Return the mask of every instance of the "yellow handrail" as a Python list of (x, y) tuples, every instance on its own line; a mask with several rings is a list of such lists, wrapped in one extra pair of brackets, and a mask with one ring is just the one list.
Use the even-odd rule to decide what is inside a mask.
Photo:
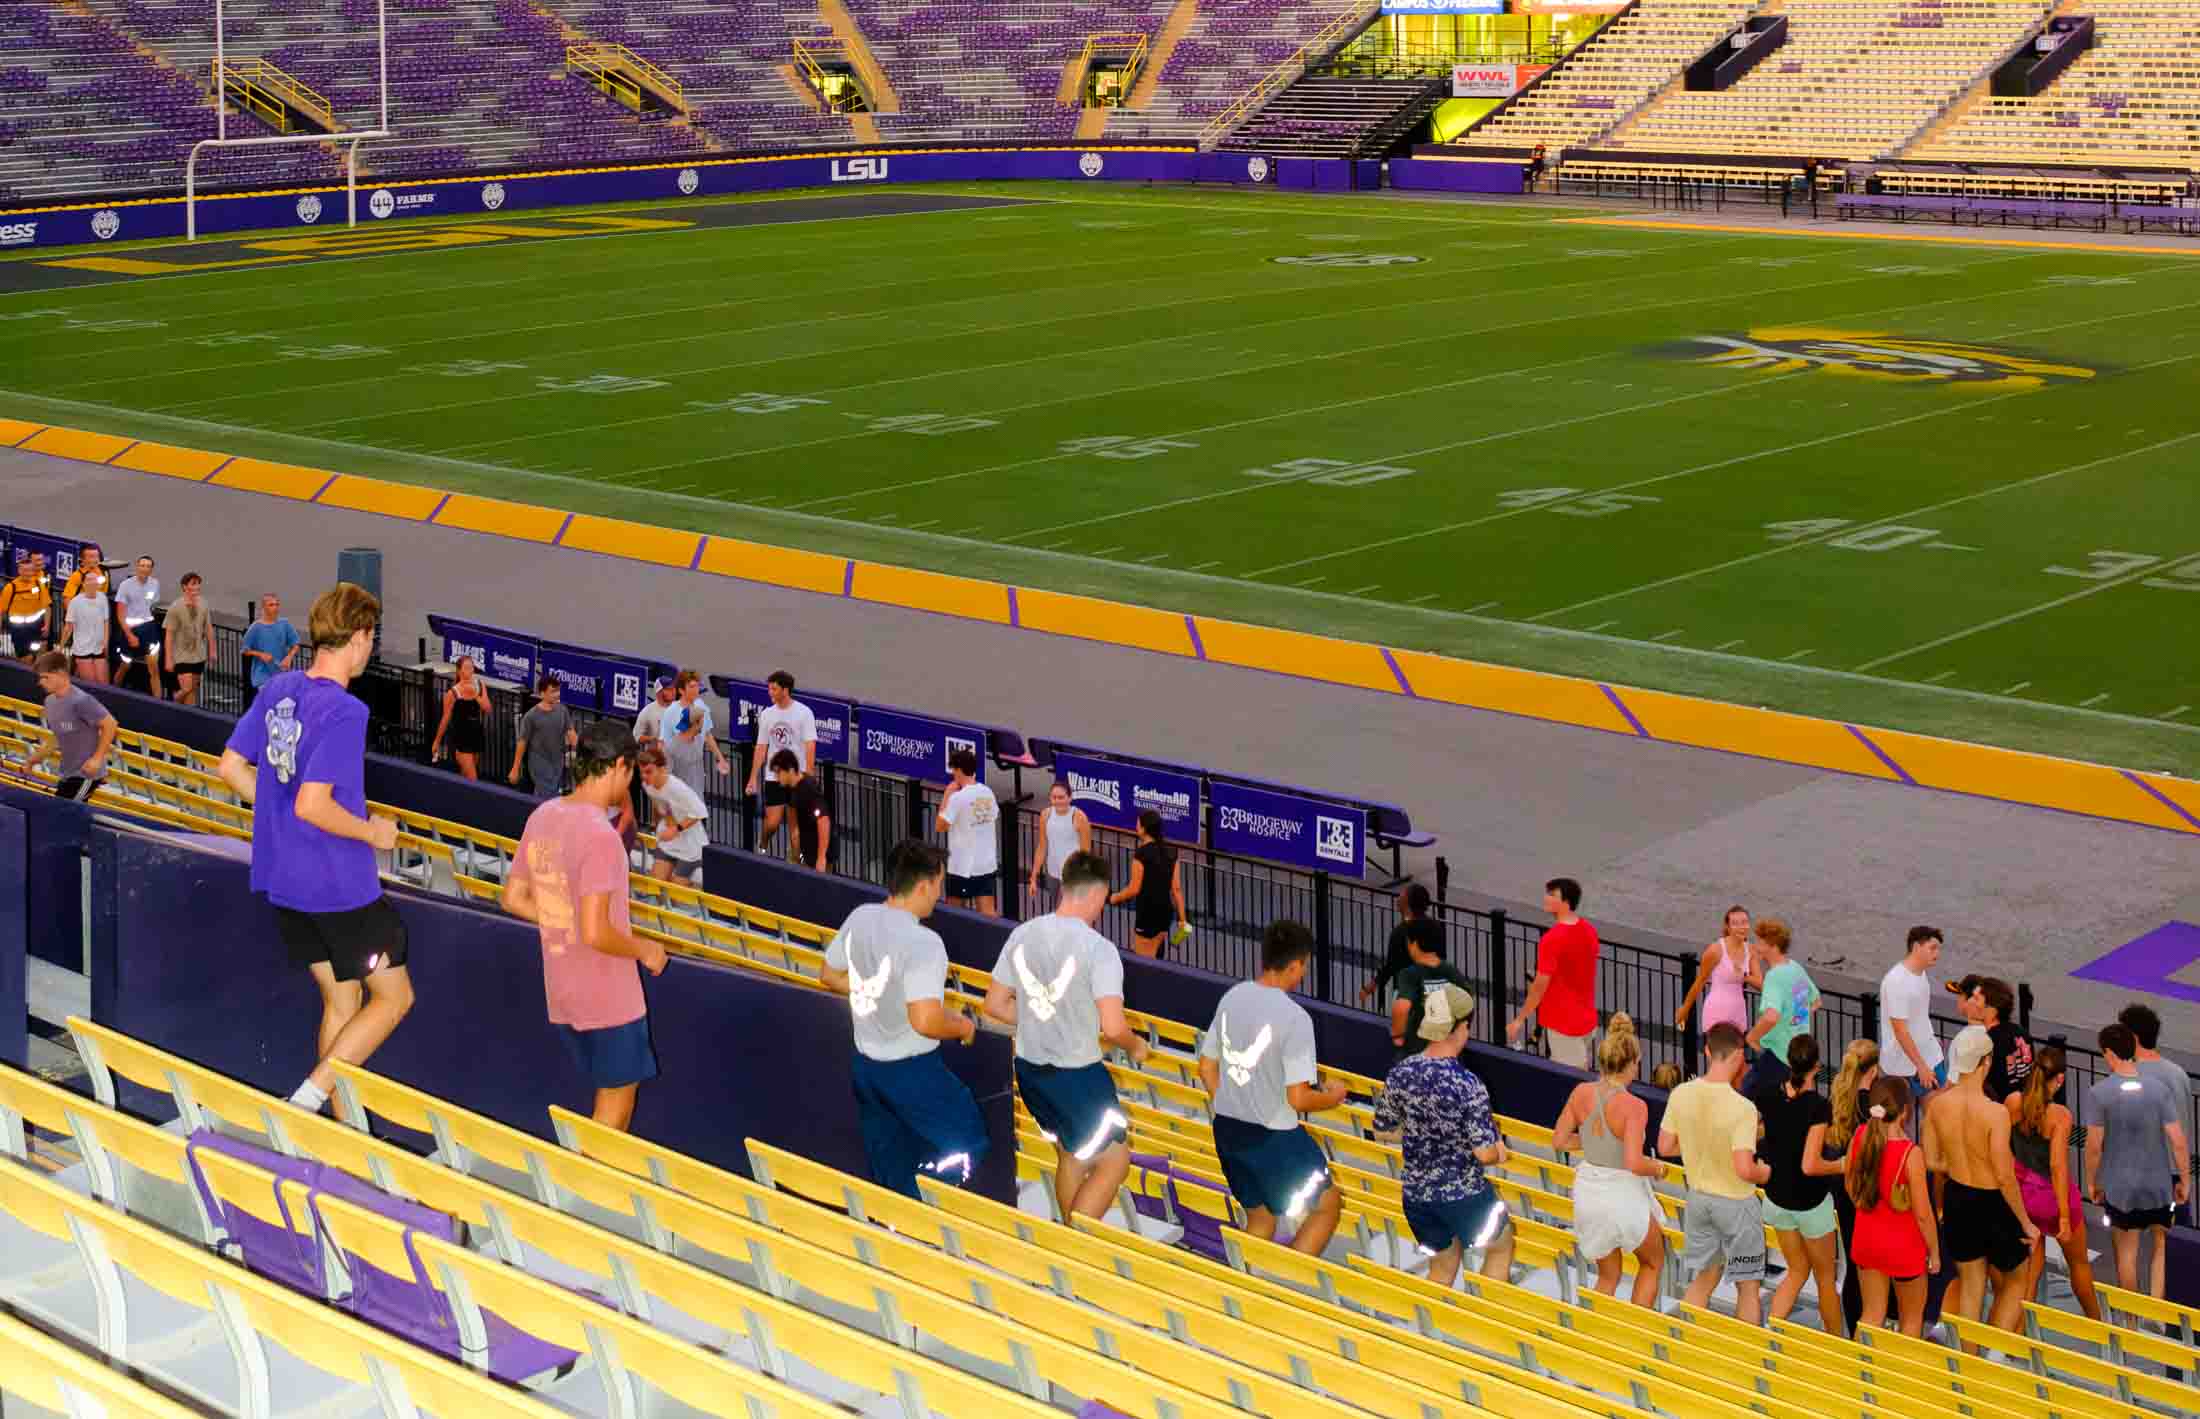
[(1266, 98), (1295, 80), (1305, 69), (1313, 57), (1335, 46), (1365, 26), (1378, 7), (1356, 0), (1353, 6), (1335, 16), (1288, 58), (1263, 75), (1252, 87), (1207, 124), (1199, 135), (1197, 146), (1203, 150), (1209, 149)]
[(1103, 52), (1128, 51), (1121, 66), (1120, 93), (1127, 98), (1149, 54), (1150, 36), (1143, 32), (1103, 32), (1088, 35), (1077, 65), (1078, 93), (1075, 102), (1066, 106), (1083, 106), (1086, 84), (1094, 58)]
[(847, 41), (837, 37), (811, 39), (795, 38), (792, 42), (793, 61), (798, 71), (817, 93), (820, 100), (835, 112), (851, 112), (858, 101), (855, 95), (838, 101), (828, 97), (827, 88), (828, 74), (823, 63), (828, 62), (847, 65), (851, 76), (856, 69)]
[[(212, 86), (217, 96), (228, 93), (227, 84), (239, 85), (238, 97), (276, 127), (288, 131), (285, 106), (317, 119), (323, 128), (333, 132), (336, 127), (332, 104), (325, 96), (263, 58), (211, 61)], [(257, 90), (270, 90), (281, 103), (272, 102)]]
[(621, 44), (590, 43), (568, 45), (565, 61), (569, 70), (576, 69), (597, 82), (613, 97), (639, 111), (643, 86), (653, 90), (674, 109), (685, 112), (688, 107), (682, 83), (667, 71)]

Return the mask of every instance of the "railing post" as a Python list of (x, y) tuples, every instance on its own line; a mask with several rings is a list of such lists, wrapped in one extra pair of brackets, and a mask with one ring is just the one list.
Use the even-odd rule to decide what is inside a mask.
[[(1700, 1057), (1701, 1045), (1699, 1022), (1701, 1010), (1691, 1009), (1685, 1017), (1681, 1027), (1681, 1065), (1684, 1078), (1693, 1072), (1695, 1064)], [(1688, 979), (1688, 973), (1693, 963), (1680, 957), (1683, 980)]]
[(1867, 991), (1862, 996), (1862, 1036), (1876, 1041), (1880, 1035), (1880, 997), (1878, 991)]
[(1502, 1047), (1507, 1043), (1506, 1024), (1510, 1016), (1509, 955), (1506, 935), (1508, 924), (1507, 914), (1501, 909), (1492, 909), (1488, 914), (1491, 968), (1489, 1025), (1488, 1038), (1492, 1044)]
[(2020, 982), (2017, 987), (2018, 1027), (2028, 1036), (2031, 1031), (2031, 1020), (2034, 1001), (2033, 989), (2028, 982)]
[(908, 805), (907, 836), (920, 841), (929, 840), (932, 825), (927, 820), (925, 787), (921, 781), (913, 778), (904, 780), (908, 787)]
[[(1013, 801), (1010, 810), (997, 817), (997, 832), (999, 837), (997, 887), (1005, 889), (998, 892), (997, 898), (1002, 916), (1015, 921), (1022, 918), (1020, 888), (1025, 878), (1020, 828), (1020, 801)], [(1016, 910), (1009, 910), (1012, 903)]]
[(1336, 1003), (1332, 994), (1333, 966), (1333, 949), (1330, 918), (1331, 893), (1329, 873), (1321, 872), (1316, 874), (1313, 894), (1314, 908), (1313, 932), (1315, 940), (1315, 997), (1323, 1002)]

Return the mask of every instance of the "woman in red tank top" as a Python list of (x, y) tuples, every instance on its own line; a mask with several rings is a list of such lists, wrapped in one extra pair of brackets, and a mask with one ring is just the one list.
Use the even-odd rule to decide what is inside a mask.
[(1859, 1271), (1862, 1312), (1859, 1329), (1884, 1326), (1891, 1292), (1899, 1308), (1900, 1328), (1907, 1336), (1922, 1337), (1929, 1277), (1939, 1269), (1939, 1236), (1932, 1209), (1923, 1152), (1899, 1130), (1911, 1104), (1907, 1081), (1885, 1076), (1872, 1086), (1868, 1121), (1857, 1132), (1847, 1157), (1844, 1184), (1857, 1210), (1850, 1261)]

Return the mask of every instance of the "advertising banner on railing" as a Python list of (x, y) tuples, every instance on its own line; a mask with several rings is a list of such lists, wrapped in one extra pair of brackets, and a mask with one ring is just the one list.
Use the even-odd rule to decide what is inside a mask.
[(443, 659), (454, 664), (462, 655), (472, 657), (480, 674), (489, 678), (521, 684), (530, 693), (534, 690), (537, 667), (535, 642), (503, 631), (442, 617), (431, 617), (431, 626), (442, 637)]
[(914, 778), (929, 783), (946, 783), (949, 777), (947, 756), (960, 749), (974, 751), (982, 766), (987, 756), (987, 733), (981, 727), (865, 706), (861, 712), (859, 762), (864, 769)]
[[(356, 194), (357, 231), (343, 231), (352, 199), (341, 186), (271, 193), (202, 195), (196, 204), (199, 235), (287, 228), (291, 234), (257, 239), (226, 258), (281, 263), (314, 255), (364, 254), (348, 245), (411, 216), (472, 219), (474, 227), (442, 226), (434, 245), (467, 245), (570, 233), (538, 230), (507, 219), (512, 212), (611, 202), (654, 201), (803, 187), (849, 191), (913, 183), (1040, 179), (1077, 181), (1194, 181), (1196, 156), (1191, 148), (1004, 148), (935, 151), (868, 151), (726, 159), (586, 171), (450, 178), (361, 187)], [(185, 201), (175, 197), (0, 212), (0, 248), (46, 247), (181, 236), (186, 232)], [(656, 216), (573, 218), (601, 222), (606, 230), (657, 230), (684, 224)], [(131, 274), (171, 274), (173, 262), (141, 253), (128, 259)]]
[(51, 576), (64, 578), (75, 571), (77, 554), (82, 544), (80, 539), (66, 538), (19, 526), (6, 527), (7, 561), (5, 576), (14, 575), (14, 557), (24, 551), (44, 554), (46, 571)]
[[(798, 692), (795, 698), (812, 712), (816, 729), (816, 763), (847, 763), (851, 760), (849, 736), (855, 710), (852, 702), (820, 696), (809, 692)], [(731, 737), (737, 741), (752, 739), (755, 716), (771, 704), (766, 684), (713, 674), (711, 684), (733, 709)]]
[(1502, 63), (1486, 64), (1461, 63), (1453, 65), (1452, 92), (1455, 97), (1508, 97), (1522, 88), (1547, 69), (1548, 65)]
[(543, 645), (537, 649), (541, 673), (559, 681), (565, 702), (576, 707), (614, 716), (636, 716), (649, 696), (650, 667), (644, 662), (559, 646)]
[(1082, 809), (1095, 825), (1133, 831), (1142, 812), (1151, 809), (1161, 814), (1165, 837), (1171, 841), (1197, 846), (1201, 831), (1202, 783), (1196, 774), (1057, 751), (1054, 757), (1055, 776), (1068, 787), (1073, 806)]
[(1365, 811), (1317, 799), (1216, 780), (1209, 784), (1212, 809), (1209, 845), (1215, 851), (1255, 857), (1343, 877), (1358, 878), (1364, 874)]
[(1506, 8), (1504, 0), (1383, 0), (1381, 13), (1393, 15), (1485, 15), (1504, 14)]

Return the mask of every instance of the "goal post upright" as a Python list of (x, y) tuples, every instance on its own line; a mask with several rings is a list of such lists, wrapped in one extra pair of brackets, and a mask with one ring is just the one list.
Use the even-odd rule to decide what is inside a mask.
[(270, 147), (308, 143), (340, 143), (345, 145), (346, 225), (356, 227), (357, 154), (363, 141), (393, 137), (389, 125), (389, 76), (387, 18), (387, 0), (377, 0), (378, 122), (371, 130), (230, 139), (227, 132), (225, 0), (214, 0), (215, 50), (213, 75), (217, 113), (217, 137), (195, 142), (186, 158), (186, 240), (196, 241), (196, 165), (203, 150), (210, 148)]

